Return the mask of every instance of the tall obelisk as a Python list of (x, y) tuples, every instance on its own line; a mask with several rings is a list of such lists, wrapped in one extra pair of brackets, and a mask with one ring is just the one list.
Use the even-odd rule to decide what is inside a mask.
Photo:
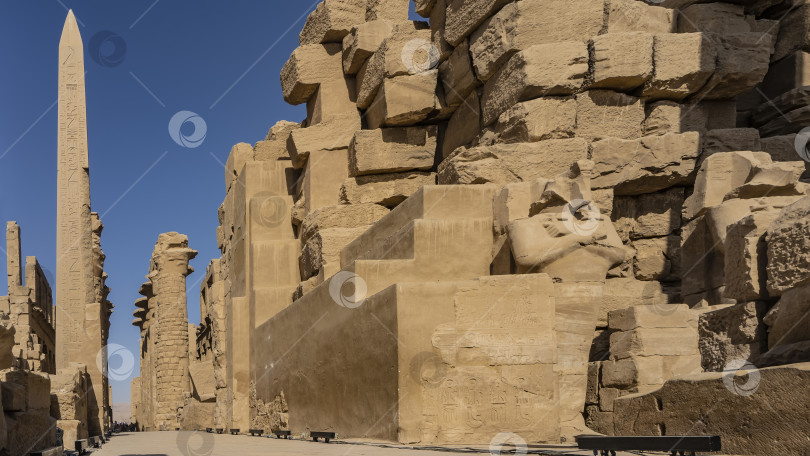
[(83, 47), (78, 25), (73, 12), (69, 10), (63, 29), (59, 46), (57, 206), (56, 338), (56, 368), (67, 368), (72, 362), (86, 365), (92, 385), (88, 392), (88, 435), (99, 435), (104, 429), (104, 399), (107, 381), (97, 362), (99, 352), (106, 362), (106, 349), (102, 346), (100, 304), (96, 302), (93, 271), (93, 247), (91, 215)]

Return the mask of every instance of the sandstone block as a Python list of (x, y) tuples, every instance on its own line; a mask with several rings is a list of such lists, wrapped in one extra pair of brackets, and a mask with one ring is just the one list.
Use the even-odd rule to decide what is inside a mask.
[(375, 20), (357, 26), (353, 28), (351, 33), (347, 35), (343, 38), (343, 43), (342, 60), (344, 73), (348, 75), (353, 75), (358, 73), (363, 65), (376, 51), (393, 28), (389, 22), (382, 20)]
[(483, 125), (489, 125), (497, 120), (501, 113), (519, 102), (542, 96), (567, 95), (574, 93), (581, 87), (588, 69), (588, 54), (586, 45), (580, 42), (569, 41), (559, 43), (534, 45), (516, 54), (485, 84), (482, 105)]
[(373, 102), (378, 90), (386, 78), (417, 73), (434, 68), (425, 59), (432, 59), (431, 54), (424, 52), (430, 50), (431, 33), (426, 23), (407, 21), (395, 24), (392, 30), (388, 36), (361, 68), (357, 76), (357, 103), (359, 108), (366, 109)]
[(790, 90), (761, 105), (752, 112), (751, 121), (752, 125), (759, 127), (763, 126), (773, 121), (785, 124), (785, 120), (779, 119), (782, 117), (789, 117), (791, 113), (807, 106), (810, 101), (810, 88), (802, 87)]
[(287, 149), (293, 164), (294, 168), (303, 168), (311, 152), (321, 150), (332, 150), (347, 149), (355, 132), (361, 129), (361, 125), (359, 119), (349, 119), (349, 123), (339, 122), (324, 123), (296, 130), (291, 133), (287, 143)]
[(340, 270), (340, 251), (368, 228), (364, 226), (350, 228), (332, 228), (319, 230), (307, 240), (303, 247), (299, 261), (301, 275), (304, 280), (323, 272), (325, 277), (330, 277)]
[(768, 72), (770, 60), (770, 37), (766, 34), (755, 32), (716, 34), (711, 35), (717, 55), (716, 68), (703, 89), (698, 92), (697, 96), (708, 100), (719, 99), (728, 99), (752, 90), (756, 85), (760, 83)]
[(366, 11), (366, 21), (385, 20), (391, 22), (399, 22), (408, 20), (408, 12), (409, 6), (408, 2), (397, 0), (368, 0), (368, 5)]
[(625, 309), (611, 311), (608, 316), (610, 329), (621, 331), (630, 331), (637, 328), (655, 329), (660, 328), (681, 328), (694, 327), (696, 322), (697, 314), (684, 304), (658, 304), (654, 305), (634, 305)]
[(639, 386), (654, 385), (661, 385), (664, 381), (663, 368), (661, 359), (658, 357), (637, 357), (615, 360), (610, 360), (602, 363), (602, 387), (612, 388), (616, 388), (624, 390)]
[(372, 130), (360, 130), (356, 132), (349, 149), (349, 175), (353, 177), (368, 174), (377, 174), (417, 170), (428, 170), (433, 167), (437, 145), (436, 141), (438, 130), (436, 126), (421, 127), (391, 128)]
[(494, 126), (494, 131), (499, 135), (499, 141), (504, 143), (525, 142), (535, 142), (550, 139), (561, 139), (570, 138), (575, 135), (577, 124), (577, 108), (578, 103), (574, 98), (543, 97), (516, 104), (500, 115), (497, 122)]
[(436, 3), (436, 0), (413, 0), (415, 5), (415, 12), (423, 17), (429, 17), (433, 8)]
[(579, 160), (587, 159), (588, 145), (584, 138), (564, 139), (543, 141), (532, 143), (501, 144), (474, 147), (464, 150), (441, 163), (438, 170), (440, 184), (475, 184), (492, 183), (503, 184), (533, 180), (539, 177), (550, 179), (569, 170), (572, 164)]
[(586, 394), (586, 404), (599, 404), (599, 380), (600, 362), (589, 362), (588, 365)]
[(307, 161), (300, 181), (302, 198), (305, 202), (306, 213), (325, 207), (333, 206), (339, 203), (339, 192), (343, 182), (349, 175), (348, 158), (348, 152), (345, 148), (336, 150), (319, 150), (311, 152)]
[(256, 143), (254, 147), (253, 159), (257, 161), (264, 161), (285, 160), (289, 159), (287, 148), (287, 143), (289, 136), (293, 130), (300, 128), (300, 124), (286, 121), (279, 121), (270, 129), (265, 139)]
[(631, 90), (643, 86), (653, 75), (653, 34), (638, 32), (629, 32), (627, 33), (612, 33), (596, 36), (590, 41), (593, 49), (593, 80), (592, 87), (622, 90)]
[(703, 101), (693, 104), (680, 104), (676, 102), (664, 100), (646, 104), (647, 117), (644, 123), (644, 135), (660, 135), (668, 133), (681, 133), (692, 131), (704, 132), (708, 130), (717, 129), (736, 128), (736, 103), (732, 101)]
[(438, 162), (440, 162), (447, 158), (459, 147), (469, 144), (480, 133), (480, 99), (476, 91), (472, 91), (458, 108), (453, 113), (444, 132), (441, 144), (441, 156)]
[(768, 279), (767, 288), (771, 296), (778, 296), (786, 290), (800, 286), (810, 282), (810, 197), (805, 197), (784, 208), (778, 218), (772, 223), (767, 236), (767, 269)]
[(671, 328), (637, 328), (633, 330), (618, 332), (611, 334), (611, 358), (618, 360), (633, 357), (658, 356), (693, 356), (697, 354), (697, 343), (698, 339), (696, 321), (692, 329), (683, 327)]
[(389, 212), (389, 210), (382, 206), (370, 203), (363, 204), (341, 205), (320, 208), (308, 214), (301, 224), (300, 239), (304, 244), (320, 230), (339, 228), (351, 228), (372, 225)]
[(342, 204), (351, 204), (374, 203), (390, 208), (396, 206), (424, 185), (435, 184), (437, 174), (426, 172), (407, 172), (393, 174), (360, 176), (346, 180), (341, 188), (340, 199)]
[(729, 129), (716, 129), (707, 131), (703, 138), (703, 146), (700, 159), (703, 160), (715, 153), (723, 152), (744, 151), (757, 151), (761, 150), (760, 136), (758, 130), (751, 128), (731, 128)]
[(803, 284), (783, 292), (781, 298), (774, 307), (769, 310), (763, 320), (768, 326), (768, 348), (772, 349), (778, 346), (787, 345), (810, 340), (810, 322), (807, 317), (810, 312), (810, 286)]
[(681, 228), (681, 214), (684, 198), (684, 190), (680, 188), (673, 188), (661, 192), (632, 196), (620, 196), (614, 198), (614, 206), (612, 218), (618, 234), (625, 241), (632, 239), (666, 236)]
[(769, 99), (773, 99), (786, 92), (806, 86), (810, 85), (810, 54), (803, 51), (797, 51), (790, 54), (778, 61), (773, 63), (764, 78), (760, 88), (764, 94)]
[(601, 388), (599, 394), (599, 407), (600, 411), (607, 412), (613, 412), (613, 403), (619, 396), (620, 390), (615, 388)]
[(652, 306), (666, 309), (669, 298), (661, 283), (654, 281), (642, 281), (631, 278), (608, 278), (605, 282), (605, 286), (599, 314), (599, 326), (608, 327), (608, 316), (610, 311), (637, 306)]
[(796, 51), (810, 51), (810, 4), (806, 3), (798, 3), (785, 12), (785, 16), (780, 20), (780, 31), (773, 57), (774, 61), (781, 59)]
[(366, 0), (324, 0), (319, 3), (314, 11), (309, 15), (299, 36), (299, 44), (304, 45), (317, 44), (331, 42), (341, 42), (344, 36), (348, 34), (354, 26), (361, 24), (365, 21), (366, 9)]
[(694, 4), (680, 11), (680, 15), (677, 24), (677, 33), (710, 32), (724, 34), (740, 32), (750, 32), (750, 27), (746, 20), (743, 6), (726, 3), (708, 3), (704, 4)]
[(713, 372), (723, 371), (732, 360), (749, 359), (754, 360), (767, 350), (767, 326), (761, 321), (765, 314), (768, 306), (765, 302), (743, 302), (735, 305), (720, 306), (710, 311), (701, 313), (699, 320), (699, 347), (701, 354), (703, 370)]
[(591, 180), (594, 188), (614, 187), (615, 195), (629, 195), (656, 192), (686, 182), (693, 171), (700, 151), (700, 136), (695, 131), (681, 134), (669, 134), (655, 137), (649, 136), (637, 140), (607, 139), (595, 142), (592, 146), (592, 158), (597, 176)]
[(360, 122), (360, 115), (356, 106), (355, 82), (354, 78), (332, 80), (323, 82), (307, 103), (307, 113), (308, 127), (324, 123), (340, 122), (345, 124), (349, 123), (356, 124)]
[(440, 77), (445, 91), (446, 103), (453, 106), (459, 105), (473, 90), (478, 84), (471, 64), (467, 39), (463, 40), (454, 50), (447, 60), (442, 63), (439, 67)]
[(730, 226), (727, 231), (725, 250), (725, 272), (726, 284), (725, 295), (740, 302), (757, 300), (767, 297), (766, 283), (767, 279), (766, 264), (767, 266), (765, 234), (771, 223), (775, 220), (779, 213), (775, 211), (761, 211), (744, 218)]
[(681, 100), (697, 92), (703, 87), (713, 74), (716, 68), (717, 49), (715, 43), (704, 33), (685, 33), (683, 34), (661, 34), (655, 35), (654, 44), (654, 74), (644, 87), (643, 95), (653, 99), (663, 99)]
[(431, 31), (432, 44), (434, 48), (433, 52), (437, 54), (439, 58), (437, 63), (445, 61), (454, 50), (454, 46), (447, 42), (446, 35), (446, 20), (447, 4), (449, 0), (436, 0), (434, 7), (432, 8), (429, 20)]
[(521, 0), (506, 5), (497, 13), (488, 19), (474, 32), (470, 35), (470, 53), (477, 76), (482, 81), (487, 81), (515, 53), (534, 45), (573, 40), (584, 40), (599, 33), (603, 27), (604, 15), (604, 2), (594, 0), (573, 0), (563, 3), (552, 0)]
[(760, 139), (761, 149), (771, 155), (771, 160), (775, 162), (790, 162), (799, 160), (800, 158), (796, 150), (795, 144), (796, 134), (789, 134), (769, 137)]
[(607, 29), (608, 33), (636, 32), (659, 33), (669, 33), (674, 31), (677, 12), (671, 9), (648, 4), (634, 0), (611, 0), (609, 3)]
[(232, 147), (225, 165), (225, 172), (226, 192), (230, 189), (233, 183), (237, 179), (246, 162), (254, 160), (254, 149), (250, 144), (244, 143), (238, 143)]
[(642, 137), (642, 124), (645, 118), (643, 102), (638, 98), (621, 93), (604, 90), (592, 90), (581, 93), (576, 96), (576, 136), (585, 138), (591, 141), (602, 139), (609, 137), (627, 139), (636, 139)]
[(26, 410), (26, 391), (24, 386), (8, 382), (3, 382), (0, 389), (2, 390), (2, 401), (3, 411), (6, 413), (21, 412)]
[(680, 249), (681, 241), (680, 236), (674, 235), (668, 237), (639, 239), (633, 241), (632, 246), (636, 251), (634, 262), (634, 271), (635, 277), (641, 280), (653, 280), (670, 281), (679, 279), (680, 267)]
[(447, 4), (445, 38), (451, 45), (456, 46), (488, 18), (494, 14), (511, 0), (453, 0)]
[(441, 107), (436, 95), (438, 79), (438, 70), (432, 70), (427, 72), (399, 76), (385, 79), (378, 91), (375, 100), (367, 109), (365, 117), (369, 128), (374, 129), (386, 126), (405, 126), (414, 125), (426, 119), (436, 109)]
[(317, 44), (301, 46), (294, 51), (281, 70), (281, 82), (283, 95), (286, 102), (294, 105), (305, 103), (316, 91), (320, 83), (341, 78), (343, 74), (341, 60), (341, 44)]

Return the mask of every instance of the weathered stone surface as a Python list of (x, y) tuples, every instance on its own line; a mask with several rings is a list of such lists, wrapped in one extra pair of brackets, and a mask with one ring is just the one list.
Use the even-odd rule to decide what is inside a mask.
[(308, 127), (326, 123), (356, 124), (360, 122), (360, 115), (356, 106), (355, 81), (352, 77), (344, 79), (336, 79), (323, 82), (307, 103), (307, 111)]
[(575, 135), (577, 126), (577, 102), (574, 98), (543, 97), (516, 104), (500, 115), (497, 122), (494, 126), (494, 130), (498, 135), (500, 141), (505, 143), (524, 142), (533, 142), (551, 139), (561, 139), (570, 138)]
[(731, 98), (749, 91), (762, 81), (769, 69), (770, 57), (770, 35), (756, 32), (745, 32), (741, 33), (715, 34), (710, 35), (717, 53), (716, 68), (703, 89), (698, 92), (696, 96), (707, 100)]
[(643, 86), (653, 75), (653, 34), (638, 32), (628, 32), (626, 33), (610, 33), (593, 37), (591, 43), (593, 50), (593, 82), (591, 87), (621, 90), (631, 90)]
[(431, 69), (422, 59), (429, 58), (428, 54), (424, 54), (425, 44), (429, 47), (431, 36), (428, 26), (425, 22), (415, 22), (408, 21), (395, 24), (388, 36), (361, 68), (357, 76), (357, 104), (359, 108), (366, 109), (373, 102), (378, 90), (386, 78), (416, 73)]
[(636, 252), (633, 266), (635, 277), (641, 280), (653, 280), (670, 281), (677, 280), (680, 276), (680, 249), (681, 241), (680, 236), (673, 235), (668, 237), (638, 239), (632, 242), (632, 246)]
[(446, 22), (447, 4), (449, 0), (436, 0), (434, 7), (432, 8), (429, 20), (431, 32), (432, 46), (435, 48), (430, 51), (438, 57), (438, 62), (434, 60), (436, 64), (440, 63), (446, 60), (454, 50), (454, 46), (449, 43), (445, 37), (446, 31)]
[(644, 106), (642, 101), (638, 98), (621, 93), (605, 90), (591, 90), (576, 95), (576, 136), (585, 138), (591, 141), (607, 138), (636, 139), (642, 137), (642, 124), (645, 118)]
[(423, 17), (429, 17), (434, 6), (436, 4), (436, 0), (414, 0), (415, 8), (415, 12)]
[(804, 3), (799, 3), (792, 6), (789, 10), (785, 12), (785, 16), (780, 21), (780, 32), (773, 58), (774, 61), (781, 59), (796, 51), (810, 51), (810, 39), (808, 38), (810, 29), (810, 4)]
[(343, 39), (342, 61), (344, 73), (348, 75), (353, 75), (358, 73), (363, 65), (376, 51), (391, 31), (392, 27), (390, 23), (384, 20), (375, 20), (358, 25), (353, 28), (350, 34), (346, 35)]
[(349, 175), (353, 177), (368, 174), (377, 174), (417, 170), (428, 170), (433, 167), (437, 146), (437, 138), (438, 128), (434, 126), (420, 127), (390, 128), (371, 130), (360, 130), (356, 132), (349, 149)]
[(770, 154), (771, 160), (775, 162), (786, 161), (788, 162), (797, 161), (801, 159), (797, 152), (795, 143), (796, 135), (794, 134), (775, 136), (760, 139), (761, 149)]
[[(810, 364), (797, 364), (789, 366), (760, 369), (749, 375), (726, 372), (699, 373), (668, 381), (661, 389), (647, 394), (634, 394), (618, 398), (614, 403), (614, 420), (616, 435), (657, 435), (664, 428), (667, 435), (723, 435), (723, 451), (732, 454), (764, 454), (775, 451), (788, 455), (801, 456), (806, 448), (806, 437), (793, 426), (774, 424), (802, 422), (801, 414), (805, 407), (806, 395), (785, 395), (785, 391), (795, 391), (802, 383), (810, 380)], [(767, 432), (739, 433), (744, 426), (754, 429), (767, 429)]]
[(443, 133), (443, 138), (441, 142), (441, 155), (438, 161), (439, 163), (448, 157), (459, 147), (469, 144), (480, 132), (480, 99), (477, 92), (474, 90), (454, 112), (449, 121), (447, 127)]
[(660, 135), (668, 133), (680, 133), (691, 131), (706, 132), (707, 130), (736, 128), (736, 104), (732, 101), (704, 101), (693, 104), (681, 104), (671, 101), (658, 101), (646, 105), (647, 118), (644, 123), (644, 135)]
[(436, 91), (438, 80), (438, 70), (431, 71), (414, 74), (403, 75), (391, 78), (385, 79), (378, 91), (375, 99), (367, 109), (365, 117), (369, 128), (374, 129), (382, 127), (405, 126), (414, 125), (426, 119), (435, 109), (440, 108), (440, 103), (437, 98)]
[(806, 86), (810, 84), (810, 54), (803, 51), (795, 51), (778, 61), (773, 63), (759, 88), (767, 99), (773, 99), (786, 92)]
[(761, 151), (761, 146), (759, 133), (756, 129), (750, 128), (731, 128), (729, 129), (715, 129), (707, 131), (703, 137), (703, 145), (700, 160), (701, 162), (713, 154), (721, 152), (746, 151)]
[(670, 9), (648, 4), (634, 0), (611, 0), (609, 3), (607, 29), (607, 33), (637, 32), (660, 33), (667, 33), (674, 32), (676, 21), (677, 12)]
[(253, 159), (259, 161), (285, 160), (290, 158), (287, 152), (287, 143), (289, 136), (293, 130), (300, 128), (300, 124), (286, 121), (279, 121), (269, 130), (265, 140), (257, 142), (254, 147)]
[(304, 245), (299, 262), (302, 278), (312, 277), (323, 271), (325, 278), (330, 277), (340, 270), (340, 251), (347, 245), (366, 230), (365, 226), (350, 228), (337, 228), (321, 229), (308, 239)]
[(624, 241), (631, 239), (666, 236), (681, 228), (681, 212), (684, 200), (684, 188), (673, 188), (661, 192), (645, 194), (634, 196), (620, 196), (614, 198), (614, 206), (612, 217), (618, 233)]
[(716, 68), (716, 61), (717, 53), (716, 44), (705, 33), (684, 33), (682, 34), (661, 34), (655, 35), (654, 44), (654, 74), (644, 87), (643, 95), (653, 99), (662, 99), (681, 100), (699, 91), (712, 76)]
[(360, 118), (355, 119), (349, 119), (349, 123), (339, 122), (324, 123), (294, 130), (289, 137), (287, 147), (294, 168), (302, 168), (311, 152), (321, 150), (332, 150), (347, 149), (353, 137), (354, 132), (361, 129)]
[(787, 345), (810, 340), (810, 321), (807, 317), (810, 311), (810, 286), (803, 284), (783, 292), (780, 299), (774, 307), (769, 310), (763, 320), (768, 326), (768, 348), (772, 349), (781, 345)]
[(451, 45), (456, 46), (489, 17), (498, 11), (505, 5), (509, 3), (509, 0), (453, 0), (447, 5), (445, 38)]
[(681, 304), (637, 305), (631, 305), (625, 309), (611, 311), (608, 316), (610, 329), (621, 331), (631, 331), (638, 328), (650, 329), (663, 328), (681, 328), (696, 324), (697, 314), (690, 310), (688, 306)]
[(307, 102), (322, 82), (343, 78), (341, 59), (341, 44), (314, 44), (297, 47), (281, 70), (281, 82), (283, 95), (286, 102), (295, 105)]
[(499, 144), (488, 146), (479, 146), (463, 150), (459, 153), (444, 161), (439, 166), (439, 184), (472, 184), (493, 183), (502, 184), (533, 180), (539, 177), (552, 178), (567, 171), (574, 162), (587, 158), (588, 146), (585, 140), (578, 138), (569, 139), (551, 140), (531, 143)]
[(751, 119), (752, 125), (759, 127), (766, 125), (774, 121), (779, 122), (784, 122), (779, 118), (788, 115), (792, 112), (807, 106), (810, 101), (810, 88), (806, 87), (799, 87), (780, 94), (773, 99), (761, 104), (752, 114)]
[(767, 310), (767, 305), (763, 302), (743, 302), (735, 305), (721, 306), (715, 310), (704, 312), (699, 316), (699, 345), (703, 369), (710, 372), (719, 372), (724, 370), (729, 363), (740, 360), (750, 360), (758, 364), (757, 358), (767, 350), (767, 327), (761, 321)]
[(603, 27), (604, 15), (604, 2), (594, 0), (573, 0), (563, 3), (550, 0), (521, 0), (506, 5), (499, 12), (488, 19), (470, 36), (470, 53), (477, 76), (481, 81), (488, 81), (513, 54), (534, 45), (559, 42), (570, 40), (584, 40), (599, 33)]
[(399, 0), (368, 0), (368, 4), (366, 12), (366, 21), (385, 20), (391, 22), (398, 22), (408, 20), (408, 2), (404, 2)]
[(364, 22), (366, 14), (366, 0), (322, 0), (308, 17), (299, 36), (299, 44), (304, 45), (317, 44), (331, 42), (341, 42), (344, 36), (350, 33), (352, 28)]
[(592, 181), (595, 188), (613, 187), (616, 195), (629, 195), (656, 192), (686, 182), (693, 171), (700, 151), (699, 133), (694, 132), (679, 134), (668, 134), (661, 136), (648, 136), (637, 140), (607, 139), (595, 142), (592, 146), (592, 157), (597, 175)]
[(453, 106), (459, 105), (473, 90), (478, 84), (472, 67), (467, 40), (463, 40), (454, 50), (447, 60), (442, 63), (439, 67), (439, 73), (444, 89), (447, 104)]
[(534, 45), (512, 56), (509, 60), (485, 85), (482, 101), (483, 125), (488, 125), (497, 120), (501, 113), (513, 106), (518, 102), (542, 96), (565, 95), (572, 94), (581, 87), (588, 69), (588, 55), (587, 46), (582, 42), (569, 41), (558, 43)]
[(772, 223), (767, 236), (767, 270), (768, 278), (767, 287), (772, 296), (778, 296), (786, 290), (800, 286), (810, 282), (810, 218), (810, 197), (805, 197), (783, 209), (779, 217)]
[[(311, 152), (305, 165), (303, 174), (300, 179), (301, 192), (307, 214), (322, 207), (337, 205), (339, 201), (338, 194), (344, 180), (349, 176), (348, 161), (348, 150), (344, 149), (336, 150), (320, 150)], [(288, 209), (286, 202), (282, 210)]]
[(750, 32), (750, 27), (746, 20), (743, 6), (726, 3), (707, 3), (705, 4), (695, 4), (687, 7), (680, 11), (677, 24), (677, 33), (711, 32), (715, 33), (726, 34), (740, 32)]
[(339, 228), (355, 228), (355, 227), (372, 225), (389, 212), (388, 209), (380, 205), (369, 203), (363, 204), (341, 205), (321, 208), (312, 212), (306, 216), (301, 225), (300, 238), (301, 242), (305, 243), (320, 230)]
[(725, 244), (725, 274), (726, 284), (725, 295), (740, 302), (758, 300), (767, 298), (767, 275), (766, 268), (767, 264), (765, 235), (770, 225), (779, 215), (779, 211), (760, 211), (744, 218), (728, 227)]
[(340, 195), (340, 201), (344, 204), (352, 204), (375, 203), (389, 208), (394, 207), (403, 201), (421, 187), (425, 185), (436, 184), (436, 174), (428, 172), (405, 172), (391, 174), (360, 176), (346, 180), (341, 188)]

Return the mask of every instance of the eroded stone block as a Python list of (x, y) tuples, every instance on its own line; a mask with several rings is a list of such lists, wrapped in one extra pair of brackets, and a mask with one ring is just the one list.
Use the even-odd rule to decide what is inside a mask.
[(434, 126), (420, 127), (390, 128), (371, 130), (360, 130), (356, 132), (349, 149), (349, 170), (352, 177), (368, 174), (378, 174), (417, 170), (428, 170), (433, 167), (437, 145), (437, 138), (438, 128)]

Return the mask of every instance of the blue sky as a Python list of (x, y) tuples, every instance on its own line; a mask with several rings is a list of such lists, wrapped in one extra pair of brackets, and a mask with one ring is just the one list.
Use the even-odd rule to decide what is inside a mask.
[[(15, 0), (3, 2), (4, 10), (0, 18), (0, 160), (0, 221), (16, 220), (21, 226), (23, 256), (36, 255), (54, 284), (55, 261), (57, 90), (58, 42), (68, 8), (72, 8), (79, 22), (85, 48), (86, 86), (92, 208), (101, 214), (105, 227), (102, 238), (112, 302), (117, 306), (112, 318), (110, 343), (120, 344), (137, 353), (139, 332), (131, 323), (138, 287), (144, 280), (151, 252), (159, 233), (175, 230), (189, 235), (190, 246), (199, 251), (188, 280), (189, 321), (199, 323), (199, 283), (210, 259), (219, 257), (216, 241), (217, 210), (224, 197), (224, 162), (233, 143), (262, 141), (270, 126), (279, 120), (301, 121), (306, 115), (304, 106), (289, 106), (282, 100), (279, 71), (297, 44), (298, 33), (317, 2), (265, 0), (220, 2), (208, 0), (83, 1)], [(204, 140), (196, 148), (183, 148), (169, 136), (169, 121), (177, 112), (186, 110), (200, 115), (208, 129)], [(129, 382), (112, 382), (114, 402), (129, 402)], [(0, 277), (5, 277), (6, 261), (0, 261)], [(102, 46), (90, 46), (94, 35)], [(187, 135), (193, 131), (187, 124), (182, 131)]]

